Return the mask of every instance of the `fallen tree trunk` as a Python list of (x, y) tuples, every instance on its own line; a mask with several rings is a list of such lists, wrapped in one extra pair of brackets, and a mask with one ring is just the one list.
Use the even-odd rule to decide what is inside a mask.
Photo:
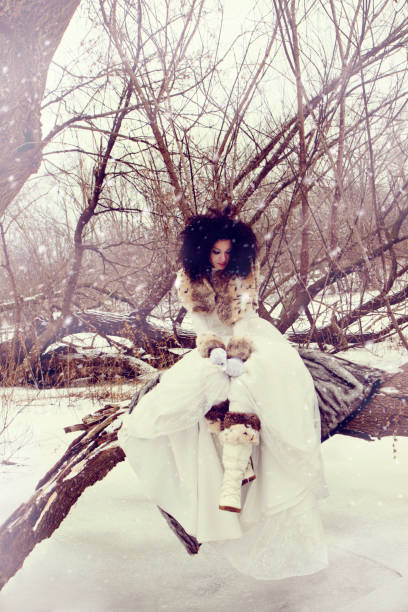
[[(117, 444), (117, 435), (114, 429), (107, 429), (121, 412), (111, 413), (110, 407), (107, 407), (108, 416), (102, 413), (99, 422), (95, 414), (95, 422), (70, 444), (64, 455), (38, 483), (35, 493), (27, 503), (21, 505), (0, 528), (0, 589), (16, 572), (37, 543), (52, 535), (85, 489), (104, 477), (119, 462), (124, 460), (125, 454)], [(116, 426), (120, 426), (119, 420)]]
[[(73, 313), (55, 332), (50, 339), (50, 344), (59, 342), (64, 336), (85, 332), (97, 334), (107, 338), (114, 336), (130, 340), (135, 350), (131, 348), (113, 358), (94, 353), (86, 355), (85, 351), (78, 352), (72, 347), (60, 347), (43, 353), (35, 366), (25, 370), (16, 368), (29, 354), (37, 339), (52, 323), (46, 319), (37, 318), (28, 329), (17, 338), (0, 344), (0, 379), (6, 380), (7, 374), (11, 370), (14, 384), (34, 383), (39, 386), (55, 386), (70, 385), (74, 380), (88, 378), (87, 383), (99, 382), (109, 372), (133, 379), (138, 373), (138, 364), (132, 359), (140, 356), (140, 351), (145, 352), (142, 360), (157, 368), (164, 368), (173, 365), (178, 358), (171, 350), (178, 348), (192, 348), (195, 343), (195, 333), (178, 326), (176, 334), (161, 326), (155, 325), (142, 319), (137, 313), (121, 314), (90, 310)], [(313, 370), (312, 350), (299, 348), (299, 352), (309, 363)], [(322, 365), (323, 353), (319, 351), (318, 362)], [(109, 360), (108, 368), (103, 369), (103, 361)], [(294, 336), (296, 340), (305, 339), (302, 335)], [(9, 362), (10, 354), (14, 356), (13, 362)], [(354, 367), (357, 379), (358, 367)], [(18, 371), (17, 381), (15, 375)], [(332, 395), (336, 392), (334, 388)]]
[[(10, 378), (14, 384), (34, 383), (40, 386), (60, 386), (65, 375), (67, 385), (71, 381), (67, 372), (61, 356), (65, 353), (60, 349), (42, 353), (37, 363), (25, 369), (21, 366), (29, 355), (31, 350), (35, 345), (38, 337), (48, 329), (52, 331), (49, 338), (48, 346), (58, 342), (66, 336), (85, 332), (97, 334), (104, 337), (117, 336), (131, 341), (134, 346), (153, 357), (147, 362), (161, 368), (171, 366), (177, 358), (169, 350), (182, 347), (189, 348), (194, 346), (194, 334), (178, 327), (177, 336), (165, 328), (143, 320), (136, 313), (120, 314), (89, 310), (73, 314), (59, 326), (44, 318), (37, 317), (29, 327), (21, 332), (12, 339), (0, 344), (0, 380), (6, 381)], [(134, 356), (130, 348), (124, 359)], [(91, 359), (87, 364), (84, 356), (83, 365), (92, 366)], [(75, 355), (75, 350), (70, 351)]]
[[(93, 349), (85, 351), (78, 351), (70, 347), (60, 347), (54, 351), (48, 352), (41, 357), (41, 379), (37, 376), (35, 380), (37, 386), (55, 388), (69, 386), (83, 386), (99, 384), (107, 381), (115, 382), (119, 379), (137, 379), (155, 371), (155, 365), (162, 362), (160, 357), (156, 358), (146, 353), (141, 359), (126, 353), (110, 354), (103, 350)], [(178, 359), (174, 355), (174, 360)]]
[(310, 372), (314, 381), (318, 399), (321, 422), (321, 437), (323, 441), (336, 433), (340, 425), (347, 418), (356, 414), (363, 409), (381, 383), (385, 378), (385, 373), (380, 370), (356, 364), (347, 360), (314, 350), (306, 349), (299, 349), (299, 353)]
[[(0, 589), (16, 573), (36, 544), (52, 535), (85, 489), (104, 477), (117, 463), (124, 460), (125, 456), (117, 441), (117, 432), (121, 425), (121, 416), (126, 412), (131, 412), (142, 396), (159, 383), (160, 375), (156, 373), (136, 394), (127, 407), (109, 405), (83, 419), (83, 423), (66, 428), (66, 432), (83, 431), (69, 446), (63, 456), (40, 481), (32, 498), (26, 503), (21, 505), (0, 528)], [(362, 410), (385, 376), (383, 372), (361, 366), (339, 358), (314, 351), (302, 350), (301, 354), (314, 379), (318, 395), (322, 426), (322, 440), (338, 432), (345, 420)], [(182, 526), (164, 510), (160, 511), (190, 554), (198, 553), (199, 544), (194, 537), (186, 533)]]
[(316, 343), (320, 346), (330, 346), (338, 350), (344, 350), (350, 347), (363, 347), (368, 343), (379, 343), (397, 334), (396, 325), (401, 327), (402, 329), (406, 327), (408, 323), (408, 315), (402, 315), (395, 318), (395, 323), (391, 322), (387, 324), (381, 329), (375, 331), (359, 332), (346, 332), (337, 327), (330, 325), (323, 328), (315, 328), (313, 331), (297, 332), (289, 334), (288, 339), (293, 342), (300, 345), (305, 344)]

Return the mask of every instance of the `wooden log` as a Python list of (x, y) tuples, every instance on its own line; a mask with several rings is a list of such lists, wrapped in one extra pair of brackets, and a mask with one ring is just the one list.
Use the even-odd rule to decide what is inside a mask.
[(137, 347), (144, 351), (143, 359), (137, 359), (131, 351), (113, 356), (94, 351), (94, 355), (79, 354), (73, 347), (62, 347), (42, 353), (39, 359), (27, 369), (18, 367), (18, 384), (33, 383), (43, 386), (61, 386), (66, 385), (79, 378), (86, 378), (88, 384), (96, 382), (110, 370), (126, 377), (133, 378), (139, 367), (143, 369), (143, 362), (154, 367), (162, 368), (171, 366), (179, 357), (171, 353), (170, 349), (183, 347), (190, 348), (194, 347), (195, 335), (178, 328), (177, 336), (163, 327), (146, 322), (134, 313), (124, 314), (88, 310), (74, 313), (59, 326), (45, 318), (38, 317), (14, 339), (0, 343), (0, 381), (10, 377), (14, 380), (16, 376), (16, 367), (20, 365), (34, 347), (38, 337), (49, 331), (49, 340), (47, 347), (68, 335), (86, 332), (99, 334), (105, 337), (116, 336), (129, 340)]
[(408, 364), (404, 364), (397, 373), (388, 376), (380, 390), (364, 408), (344, 419), (335, 432), (368, 440), (380, 439), (386, 436), (408, 436)]
[[(117, 463), (125, 460), (125, 454), (117, 444), (117, 432), (113, 421), (124, 412), (118, 407), (111, 407), (109, 414), (102, 423), (90, 424), (85, 432), (70, 444), (63, 456), (38, 483), (35, 492), (29, 501), (19, 506), (0, 528), (0, 589), (19, 569), (28, 555), (39, 542), (53, 534), (86, 488), (103, 479)], [(116, 427), (120, 427), (120, 419)]]
[(372, 396), (386, 378), (386, 373), (380, 370), (357, 364), (345, 359), (310, 349), (299, 349), (299, 354), (313, 377), (317, 394), (321, 421), (321, 436), (322, 442), (337, 432), (341, 423), (355, 415), (364, 408)]

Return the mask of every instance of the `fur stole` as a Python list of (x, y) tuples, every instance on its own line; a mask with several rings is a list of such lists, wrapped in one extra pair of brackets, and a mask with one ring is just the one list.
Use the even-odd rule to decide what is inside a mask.
[(256, 261), (247, 277), (233, 276), (226, 275), (222, 272), (213, 272), (209, 279), (205, 278), (198, 281), (192, 281), (183, 269), (179, 271), (176, 284), (180, 300), (188, 312), (202, 313), (207, 314), (216, 311), (221, 322), (228, 325), (233, 325), (245, 315), (249, 310), (258, 308), (259, 264)]

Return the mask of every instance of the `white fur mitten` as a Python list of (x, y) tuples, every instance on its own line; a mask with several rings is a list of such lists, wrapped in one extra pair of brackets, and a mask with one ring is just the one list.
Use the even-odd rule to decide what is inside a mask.
[(220, 347), (216, 348), (212, 349), (210, 355), (210, 361), (216, 365), (224, 367), (226, 366), (227, 358), (226, 350)]
[(233, 378), (237, 377), (244, 373), (245, 369), (244, 361), (237, 357), (233, 357), (228, 359), (227, 358), (225, 370), (227, 375)]

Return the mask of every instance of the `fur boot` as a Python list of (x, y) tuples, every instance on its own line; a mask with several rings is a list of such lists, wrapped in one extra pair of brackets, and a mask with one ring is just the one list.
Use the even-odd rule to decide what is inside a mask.
[[(213, 434), (219, 434), (223, 425), (224, 420), (229, 408), (229, 400), (226, 401), (214, 406), (206, 413), (205, 417), (209, 431)], [(243, 475), (242, 486), (256, 479), (256, 476), (254, 471), (252, 459), (250, 457), (247, 466)]]

